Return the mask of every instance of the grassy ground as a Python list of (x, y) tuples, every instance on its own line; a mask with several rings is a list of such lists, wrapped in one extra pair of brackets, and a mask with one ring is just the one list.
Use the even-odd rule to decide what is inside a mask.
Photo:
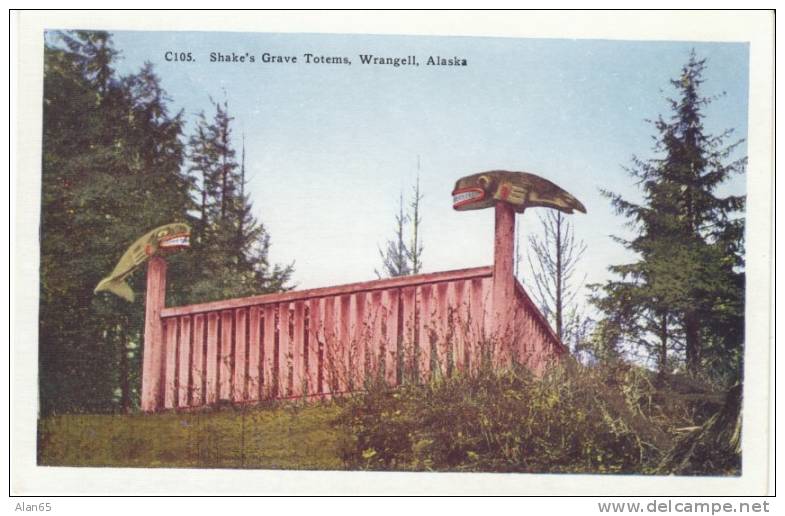
[(741, 386), (732, 389), (736, 397), (729, 397), (706, 383), (676, 375), (662, 378), (632, 365), (614, 364), (602, 367), (566, 366), (536, 378), (523, 369), (498, 373), (484, 370), (475, 375), (440, 379), (425, 385), (407, 385), (393, 391), (382, 385), (369, 385), (365, 392), (333, 402), (279, 402), (257, 407), (220, 407), (200, 412), (120, 415), (58, 415), (39, 420), (38, 464), (49, 466), (176, 467), (334, 470), (341, 469), (526, 472), (535, 473), (615, 473), (705, 475), (738, 475), (740, 471)]
[(335, 421), (341, 409), (331, 403), (302, 405), (292, 404), (241, 409), (228, 407), (207, 412), (121, 415), (65, 415), (46, 418), (39, 421), (38, 464), (52, 466), (171, 467), (188, 467), (286, 469), (339, 469), (343, 468), (338, 451), (338, 432)]

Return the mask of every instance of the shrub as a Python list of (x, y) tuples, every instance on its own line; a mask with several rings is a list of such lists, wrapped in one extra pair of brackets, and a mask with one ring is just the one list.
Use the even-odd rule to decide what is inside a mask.
[(664, 429), (673, 423), (654, 402), (657, 392), (648, 372), (625, 364), (590, 368), (566, 362), (537, 378), (521, 367), (501, 373), (485, 369), (471, 375), (458, 375), (433, 381), (424, 385), (406, 385), (392, 391), (378, 384), (346, 400), (339, 420), (347, 436), (341, 446), (342, 458), (349, 469), (416, 470), (619, 473), (653, 472), (659, 458), (671, 445), (671, 437)]

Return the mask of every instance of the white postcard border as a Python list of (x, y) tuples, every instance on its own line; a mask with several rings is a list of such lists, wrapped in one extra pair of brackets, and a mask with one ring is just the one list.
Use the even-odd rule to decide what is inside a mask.
[[(769, 490), (772, 467), (769, 414), (773, 365), (770, 359), (773, 342), (773, 247), (773, 49), (774, 23), (772, 12), (658, 12), (418, 13), (316, 12), (288, 13), (186, 12), (25, 12), (16, 15), (18, 64), (15, 82), (17, 105), (16, 161), (11, 166), (17, 194), (12, 201), (12, 223), (17, 237), (13, 243), (11, 373), (11, 494), (161, 494), (369, 494), (664, 495), (763, 495)], [(276, 32), (435, 35), (632, 40), (729, 41), (750, 42), (750, 84), (748, 155), (746, 344), (742, 476), (737, 478), (443, 473), (315, 472), (255, 470), (141, 469), (40, 467), (36, 465), (38, 234), (40, 203), (43, 35), (44, 28), (67, 28), (121, 30)]]

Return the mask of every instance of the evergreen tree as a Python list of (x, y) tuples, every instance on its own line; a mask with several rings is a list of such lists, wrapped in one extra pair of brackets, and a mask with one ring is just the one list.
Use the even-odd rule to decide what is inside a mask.
[(232, 214), (235, 219), (234, 225), (236, 229), (235, 238), (232, 246), (237, 252), (237, 263), (243, 272), (237, 295), (249, 295), (286, 290), (293, 271), (293, 265), (270, 264), (268, 258), (270, 246), (270, 236), (263, 224), (256, 219), (253, 214), (253, 204), (246, 190), (248, 180), (246, 176), (245, 157), (245, 139), (243, 136), (242, 155), (238, 176), (235, 178), (237, 191), (232, 204)]
[(232, 118), (228, 112), (228, 103), (217, 103), (211, 100), (215, 112), (210, 119), (203, 113), (199, 115), (195, 129), (189, 140), (189, 171), (198, 191), (196, 196), (199, 203), (199, 233), (193, 244), (190, 270), (196, 273), (190, 277), (189, 301), (209, 300), (279, 291), (285, 288), (293, 271), (293, 266), (270, 265), (267, 258), (271, 240), (265, 228), (253, 215), (252, 203), (246, 191), (245, 144), (242, 149), (242, 163), (238, 163), (232, 141)]
[[(167, 99), (150, 65), (127, 77), (118, 77), (113, 67), (117, 56), (107, 32), (76, 31), (67, 33), (48, 33), (45, 46), (41, 248), (39, 340), (40, 408), (44, 414), (59, 410), (129, 410), (135, 405), (141, 349), (142, 305), (126, 303), (107, 295), (94, 296), (93, 290), (100, 278), (110, 271), (130, 240), (156, 225), (184, 219), (189, 200), (189, 181), (181, 174), (182, 146), (179, 140), (182, 127), (181, 115), (168, 114)], [(133, 277), (135, 291), (143, 290), (143, 276)]]
[(653, 124), (656, 130), (655, 159), (633, 158), (633, 164), (628, 170), (641, 186), (644, 196), (642, 204), (634, 203), (617, 194), (606, 192), (617, 212), (628, 218), (637, 235), (631, 240), (616, 239), (639, 256), (638, 262), (610, 267), (620, 279), (595, 288), (597, 306), (614, 320), (624, 319), (628, 339), (645, 343), (647, 348), (656, 350), (661, 371), (666, 367), (669, 350), (683, 356), (687, 370), (696, 375), (706, 366), (725, 379), (738, 377), (743, 339), (743, 219), (739, 212), (745, 206), (742, 196), (717, 196), (716, 189), (733, 174), (745, 171), (746, 158), (732, 158), (741, 141), (725, 144), (732, 130), (716, 135), (708, 134), (703, 125), (703, 108), (715, 99), (698, 95), (705, 63), (692, 52), (678, 79), (670, 81), (678, 94), (677, 99), (668, 99), (672, 113), (669, 118), (659, 117)]
[(420, 233), (422, 222), (422, 218), (420, 206), (423, 196), (420, 189), (419, 162), (419, 155), (418, 158), (418, 173), (415, 185), (412, 188), (412, 197), (409, 203), (409, 209), (408, 220), (412, 223), (411, 242), (407, 250), (407, 256), (410, 266), (412, 274), (419, 274), (422, 269), (422, 256), (424, 250)]
[[(252, 215), (243, 166), (237, 164), (231, 140), (231, 122), (226, 105), (215, 105), (216, 113), (209, 121), (202, 115), (189, 142), (188, 169), (184, 168), (183, 113), (169, 114), (167, 96), (149, 63), (138, 72), (120, 78), (114, 68), (118, 53), (106, 31), (47, 32), (45, 44), (39, 335), (39, 397), (41, 414), (57, 412), (131, 410), (138, 405), (141, 369), (144, 303), (128, 303), (108, 293), (93, 294), (96, 284), (114, 267), (122, 253), (134, 239), (157, 226), (177, 221), (188, 222), (194, 227), (192, 250), (168, 257), (167, 305), (282, 290), (291, 275), (292, 267), (270, 266), (267, 261), (270, 240), (265, 229)], [(144, 298), (145, 274), (141, 270), (129, 278), (134, 291)]]
[(395, 235), (394, 239), (388, 240), (385, 251), (379, 248), (379, 253), (382, 260), (382, 271), (375, 270), (377, 277), (395, 277), (409, 275), (412, 273), (409, 261), (409, 254), (410, 252), (405, 243), (405, 228), (408, 218), (404, 211), (403, 193), (401, 193), (399, 199), (399, 208), (398, 213), (395, 217)]
[[(423, 270), (422, 258), (424, 249), (421, 234), (422, 220), (421, 203), (424, 197), (420, 187), (420, 157), (417, 156), (417, 178), (411, 190), (411, 197), (407, 204), (408, 210), (404, 212), (404, 203), (403, 192), (400, 193), (398, 213), (395, 217), (395, 233), (393, 239), (388, 240), (384, 250), (379, 247), (379, 253), (382, 260), (382, 271), (375, 270), (377, 277), (394, 277), (414, 274), (418, 274)], [(407, 245), (406, 233), (408, 224), (411, 224), (410, 235)]]

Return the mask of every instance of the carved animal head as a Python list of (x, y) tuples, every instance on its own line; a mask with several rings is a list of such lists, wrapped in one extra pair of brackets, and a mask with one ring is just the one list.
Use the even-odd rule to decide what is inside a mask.
[(169, 253), (184, 248), (190, 247), (190, 239), (191, 229), (187, 224), (179, 223), (173, 223), (158, 228), (150, 232), (144, 248), (146, 256), (153, 256), (156, 252)]
[(489, 208), (501, 201), (512, 205), (516, 212), (521, 213), (528, 207), (546, 207), (556, 209), (566, 213), (572, 213), (576, 210), (586, 214), (586, 209), (580, 201), (553, 183), (539, 176), (524, 172), (515, 172), (496, 170), (466, 176), (458, 180), (452, 193), (453, 197), (453, 208), (459, 211)]

